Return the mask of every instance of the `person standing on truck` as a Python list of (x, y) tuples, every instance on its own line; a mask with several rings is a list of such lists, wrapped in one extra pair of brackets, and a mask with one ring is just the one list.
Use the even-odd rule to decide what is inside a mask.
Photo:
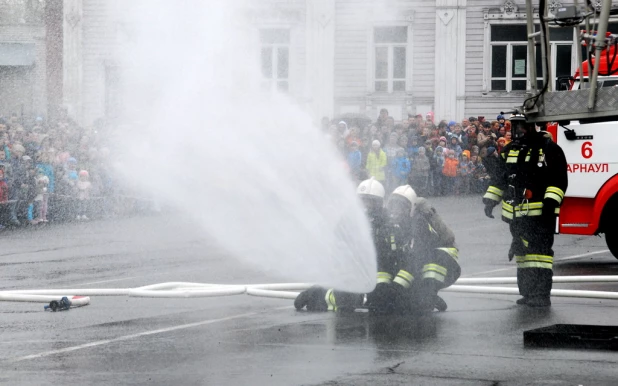
[(491, 182), (483, 198), (486, 216), (493, 218), (492, 209), (502, 201), (502, 219), (510, 225), (512, 240), (508, 255), (510, 261), (515, 257), (517, 264), (517, 281), (521, 299), (517, 300), (517, 304), (533, 307), (547, 307), (551, 305), (550, 297), (553, 275), (553, 244), (557, 215), (568, 185), (567, 163), (563, 150), (542, 131), (537, 133), (534, 123), (528, 123), (523, 115), (513, 115), (511, 119), (513, 141), (506, 145), (500, 154), (496, 167), (490, 171)]

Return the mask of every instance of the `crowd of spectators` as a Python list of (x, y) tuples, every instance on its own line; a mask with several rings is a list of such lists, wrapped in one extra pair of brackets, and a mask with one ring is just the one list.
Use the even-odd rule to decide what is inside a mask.
[(331, 121), (327, 117), (322, 121), (323, 128), (347, 161), (347, 166), (353, 178), (358, 181), (373, 177), (384, 185), (387, 191), (392, 191), (397, 186), (409, 184), (422, 196), (462, 195), (482, 193), (486, 190), (489, 180), (488, 167), (490, 171), (502, 148), (511, 141), (510, 122), (500, 115), (490, 122), (482, 116), (465, 118), (459, 122), (442, 120), (436, 121), (432, 112), (427, 113), (425, 117), (421, 115), (409, 115), (407, 120), (396, 122), (386, 109), (382, 109), (376, 122), (363, 124), (357, 119)]
[(0, 228), (42, 224), (52, 221), (87, 220), (102, 213), (109, 215), (117, 212), (116, 201), (111, 198), (118, 192), (110, 165), (110, 153), (106, 137), (101, 134), (101, 127), (83, 128), (68, 118), (62, 118), (47, 122), (43, 118), (25, 119), (16, 115), (8, 117), (0, 117)]

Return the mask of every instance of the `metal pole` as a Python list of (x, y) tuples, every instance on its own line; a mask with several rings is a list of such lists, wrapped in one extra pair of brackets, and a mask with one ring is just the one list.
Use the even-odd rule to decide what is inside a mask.
[(611, 0), (604, 0), (602, 6), (595, 42), (595, 64), (592, 76), (590, 78), (590, 91), (588, 103), (588, 110), (594, 110), (596, 102), (597, 82), (600, 64), (600, 59), (601, 52), (605, 47), (605, 36), (607, 31), (611, 5)]
[(535, 44), (535, 40), (533, 14), (532, 0), (527, 0), (526, 3), (527, 28), (528, 40), (528, 56), (529, 76), (531, 91), (536, 94), (537, 88), (537, 76), (536, 67)]
[[(574, 29), (575, 30), (577, 53), (576, 52), (579, 69), (579, 81), (580, 89), (584, 89), (584, 78), (583, 80), (584, 75), (583, 70), (583, 59), (581, 49), (582, 49), (581, 40), (581, 35), (580, 31), (579, 26), (575, 26)], [(575, 0), (574, 4), (575, 4), (576, 9), (579, 9), (579, 1)], [(588, 61), (588, 67), (590, 64)], [(590, 69), (590, 67), (587, 68)]]
[[(545, 34), (544, 29), (541, 22), (540, 29), (541, 53), (542, 58), (543, 82), (543, 86), (547, 85), (547, 90), (551, 92), (551, 84), (549, 84), (549, 68), (551, 67), (548, 63), (548, 43), (547, 45), (548, 40)], [(547, 9), (547, 4), (543, 10), (539, 9), (539, 13), (543, 15), (544, 19), (546, 18), (547, 14), (545, 10)]]

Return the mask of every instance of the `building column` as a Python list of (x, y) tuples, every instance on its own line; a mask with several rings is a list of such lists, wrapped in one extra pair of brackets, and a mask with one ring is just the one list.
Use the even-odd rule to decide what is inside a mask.
[(55, 119), (60, 112), (62, 104), (62, 65), (63, 27), (62, 23), (63, 17), (63, 0), (47, 0), (45, 3), (44, 20), (45, 24), (45, 68), (47, 111), (47, 119)]
[(434, 111), (436, 119), (443, 119), (459, 121), (464, 118), (465, 108), (465, 79), (466, 57), (466, 0), (436, 0), (436, 9), (435, 72), (435, 102)]
[(83, 0), (64, 0), (63, 15), (63, 28), (64, 32), (63, 45), (63, 104), (67, 111), (69, 116), (77, 122), (82, 124), (83, 118), (83, 97), (82, 93), (83, 73), (82, 32), (83, 8)]
[(306, 54), (305, 93), (314, 121), (319, 122), (322, 117), (326, 116), (332, 119), (334, 110), (334, 68), (335, 46), (335, 0), (307, 0), (306, 5)]

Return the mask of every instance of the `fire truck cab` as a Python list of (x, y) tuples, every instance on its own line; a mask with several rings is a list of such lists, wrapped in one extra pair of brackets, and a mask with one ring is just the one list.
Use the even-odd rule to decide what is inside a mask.
[[(618, 258), (618, 106), (616, 106), (616, 117), (590, 122), (573, 121), (566, 123), (548, 125), (548, 131), (552, 133), (556, 141), (564, 150), (568, 164), (569, 185), (560, 212), (558, 224), (558, 232), (563, 234), (584, 235), (597, 235), (604, 232), (607, 245), (612, 254)], [(609, 76), (598, 76), (597, 83), (599, 88), (618, 87), (618, 59), (614, 62), (616, 46), (611, 46), (608, 50), (604, 50), (597, 64), (595, 58), (591, 58), (593, 66), (599, 65), (599, 74), (609, 74)], [(581, 89), (580, 79), (587, 82), (589, 62), (583, 61), (583, 76), (580, 78), (578, 70), (570, 82), (570, 90)]]

